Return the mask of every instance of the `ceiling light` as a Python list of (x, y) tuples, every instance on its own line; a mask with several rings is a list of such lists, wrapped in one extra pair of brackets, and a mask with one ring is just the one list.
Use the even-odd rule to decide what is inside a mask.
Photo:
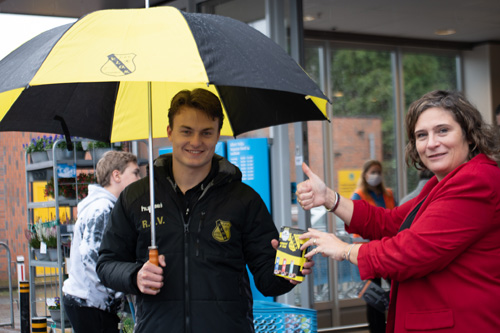
[(439, 29), (434, 32), (434, 34), (441, 36), (444, 36), (456, 34), (456, 30), (454, 29)]
[(311, 15), (307, 15), (303, 17), (303, 21), (306, 22), (314, 21), (315, 19), (315, 17)]

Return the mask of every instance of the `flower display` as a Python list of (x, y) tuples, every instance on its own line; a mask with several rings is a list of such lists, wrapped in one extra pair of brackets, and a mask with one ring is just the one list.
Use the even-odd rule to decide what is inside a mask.
[(35, 152), (42, 152), (46, 151), (46, 148), (49, 143), (49, 141), (51, 145), (53, 143), (49, 140), (52, 140), (52, 137), (44, 135), (43, 137), (38, 136), (37, 138), (32, 138), (30, 142), (27, 144), (23, 144), (23, 149), (29, 154)]
[(56, 225), (51, 227), (47, 227), (41, 228), (41, 240), (46, 243), (47, 248), (57, 248), (57, 229)]
[(89, 151), (93, 149), (104, 148), (111, 148), (113, 144), (113, 148), (116, 150), (120, 150), (122, 149), (122, 145), (117, 143), (112, 144), (110, 143), (99, 141), (92, 141), (88, 143), (87, 148)]
[(46, 299), (46, 303), (48, 307), (49, 310), (59, 310), (60, 308), (60, 297), (55, 297), (53, 298), (48, 298)]
[[(54, 137), (48, 136), (50, 137), (47, 137), (49, 141), (47, 142), (46, 147), (47, 150), (52, 149), (52, 148), (54, 144), (57, 140), (62, 140), (57, 144), (57, 148), (66, 149), (67, 149), (67, 144), (64, 135), (54, 135)], [(82, 144), (82, 142), (78, 141), (74, 142), (73, 143), (76, 150), (77, 151), (82, 151), (84, 150)], [(71, 137), (71, 139), (78, 139), (78, 137)]]
[(32, 227), (29, 228), (31, 229), (26, 229), (24, 230), (24, 234), (29, 243), (29, 245), (31, 248), (38, 249), (40, 248), (40, 241), (38, 237), (37, 236), (36, 232), (32, 231)]
[[(77, 185), (78, 183), (78, 199), (84, 199), (88, 194), (88, 185), (93, 184), (97, 182), (95, 174), (91, 173), (87, 174), (82, 172), (83, 173), (78, 174), (76, 178), (58, 178), (58, 195), (63, 196), (67, 198), (75, 198)], [(54, 181), (53, 176), (50, 181), (48, 181), (45, 187), (44, 193), (46, 197), (54, 197)]]

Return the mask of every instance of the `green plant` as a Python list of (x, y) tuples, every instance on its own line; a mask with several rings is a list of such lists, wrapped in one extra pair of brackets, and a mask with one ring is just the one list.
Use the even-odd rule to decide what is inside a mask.
[[(78, 183), (78, 199), (84, 199), (88, 194), (88, 185), (91, 184), (97, 183), (97, 180), (95, 174), (91, 173), (88, 174), (83, 172), (78, 174), (76, 178), (58, 178), (58, 186), (59, 190), (58, 195), (63, 196), (67, 198), (71, 198), (75, 197), (77, 185)], [(54, 190), (54, 181), (53, 176), (50, 181), (49, 180), (45, 186), (44, 193), (46, 197), (55, 197)]]
[[(59, 196), (63, 196), (67, 198), (70, 198), (75, 196), (75, 179), (73, 178), (59, 178), (58, 181), (58, 194)], [(45, 188), (44, 193), (46, 197), (50, 197), (54, 198), (55, 197), (54, 188), (54, 178), (52, 177), (50, 181), (49, 180), (45, 186)]]
[(57, 229), (56, 225), (51, 227), (43, 227), (42, 230), (42, 241), (46, 244), (47, 248), (57, 248)]
[[(65, 149), (67, 149), (67, 143), (64, 135), (54, 135), (53, 139), (51, 136), (48, 137), (49, 141), (46, 146), (46, 149), (52, 149), (54, 144), (57, 140), (61, 140), (63, 141), (59, 141), (56, 148)], [(81, 141), (72, 141), (74, 148), (78, 151), (84, 151)], [(71, 137), (71, 139), (79, 139), (76, 137)]]
[(53, 298), (47, 298), (46, 303), (48, 307), (49, 310), (59, 310), (60, 308), (60, 299), (59, 297), (55, 297)]
[(23, 144), (23, 149), (29, 154), (35, 152), (43, 152), (46, 150), (46, 146), (49, 144), (49, 140), (53, 139), (50, 136), (48, 137), (44, 135), (43, 137), (38, 136), (37, 138), (32, 138), (29, 144)]
[(92, 141), (88, 143), (87, 150), (91, 151), (89, 150), (100, 148), (110, 148), (112, 147), (117, 150), (121, 150), (122, 146), (121, 144), (117, 144), (115, 143), (113, 144), (105, 142), (99, 141)]
[(25, 229), (24, 232), (25, 236), (28, 241), (30, 247), (34, 249), (39, 249), (40, 247), (40, 241), (37, 236), (36, 232), (33, 231), (33, 227), (30, 226), (30, 229)]

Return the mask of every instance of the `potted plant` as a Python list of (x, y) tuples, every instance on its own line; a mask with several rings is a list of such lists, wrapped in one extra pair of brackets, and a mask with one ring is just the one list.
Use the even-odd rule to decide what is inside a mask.
[[(58, 196), (64, 198), (71, 199), (75, 199), (75, 178), (58, 178)], [(46, 183), (44, 193), (46, 197), (51, 198), (55, 198), (54, 183), (54, 179), (53, 177)]]
[[(47, 298), (46, 301), (47, 306), (50, 313), (53, 321), (59, 323), (61, 322), (61, 312), (60, 301), (60, 297), (55, 297), (53, 298)], [(65, 327), (69, 327), (70, 323), (68, 319), (66, 315), (65, 318)]]
[[(53, 138), (49, 136), (49, 141), (46, 146), (47, 151), (49, 160), (53, 160), (52, 150), (56, 141), (60, 140), (55, 148), (56, 160), (69, 159), (73, 159), (73, 153), (77, 154), (76, 155), (76, 159), (85, 159), (85, 152), (82, 145), (81, 141), (72, 141), (73, 145), (74, 152), (67, 149), (67, 143), (64, 135), (55, 135)], [(71, 137), (71, 139), (79, 139), (75, 137)]]
[(57, 244), (57, 228), (54, 224), (54, 226), (44, 226), (42, 229), (42, 240), (46, 245), (49, 258), (50, 261), (57, 261), (57, 254), (58, 249)]
[[(58, 187), (59, 189), (58, 196), (70, 199), (74, 199), (76, 195), (77, 184), (78, 186), (78, 199), (80, 200), (84, 198), (88, 195), (88, 185), (91, 184), (98, 183), (95, 174), (91, 173), (87, 174), (87, 173), (82, 172), (77, 175), (75, 182), (75, 178), (58, 178)], [(54, 189), (54, 181), (53, 177), (46, 183), (44, 193), (46, 197), (55, 198)]]
[(25, 237), (28, 241), (30, 248), (35, 249), (39, 249), (40, 247), (40, 241), (37, 236), (36, 233), (31, 230), (31, 226), (30, 229), (25, 229), (24, 232)]
[(113, 144), (105, 142), (99, 141), (92, 141), (88, 143), (87, 148), (91, 155), (93, 160), (97, 163), (102, 157), (106, 152), (114, 149), (117, 150), (121, 150), (122, 148), (121, 144)]
[(23, 149), (30, 155), (32, 163), (37, 163), (47, 161), (48, 157), (46, 151), (46, 147), (49, 141), (49, 137), (45, 136), (41, 137), (39, 136), (36, 138), (32, 138), (28, 144), (23, 144)]
[(97, 179), (94, 173), (88, 173), (82, 172), (77, 175), (78, 191), (78, 199), (80, 200), (84, 198), (88, 195), (88, 185), (97, 183)]
[(41, 253), (40, 249), (41, 245), (43, 229), (42, 231), (42, 223), (39, 222), (32, 225), (29, 225), (29, 229), (25, 229), (25, 236), (27, 239), (31, 248), (34, 250), (34, 255), (37, 260), (49, 260), (48, 253)]

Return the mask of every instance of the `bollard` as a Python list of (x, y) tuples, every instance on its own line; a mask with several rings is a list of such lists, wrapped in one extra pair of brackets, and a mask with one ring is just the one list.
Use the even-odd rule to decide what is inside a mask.
[(21, 256), (17, 256), (17, 273), (18, 281), (25, 281), (25, 271), (24, 256), (20, 255)]
[(45, 317), (35, 317), (31, 319), (32, 323), (32, 333), (41, 333), (39, 332), (47, 333), (47, 318)]
[(20, 281), (19, 284), (20, 311), (20, 323), (21, 333), (30, 333), (30, 315), (29, 282), (27, 281)]

